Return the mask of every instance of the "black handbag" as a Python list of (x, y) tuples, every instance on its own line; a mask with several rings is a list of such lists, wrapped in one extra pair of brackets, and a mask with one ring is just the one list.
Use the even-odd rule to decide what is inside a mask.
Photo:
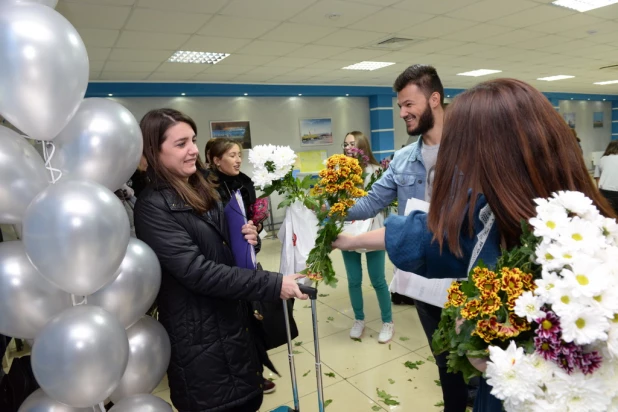
[[(279, 300), (275, 302), (252, 301), (251, 304), (253, 315), (259, 322), (258, 322), (261, 327), (267, 351), (281, 346), (287, 344), (287, 336), (286, 331), (283, 301)], [(298, 329), (293, 316), (294, 299), (287, 300), (287, 308), (290, 325), (291, 339), (298, 337)]]

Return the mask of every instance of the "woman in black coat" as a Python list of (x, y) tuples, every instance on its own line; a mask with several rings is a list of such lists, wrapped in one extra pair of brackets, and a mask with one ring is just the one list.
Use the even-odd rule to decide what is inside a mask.
[[(235, 267), (223, 213), (223, 208), (213, 184), (199, 170), (202, 166), (195, 143), (197, 128), (193, 120), (174, 109), (158, 109), (147, 113), (140, 123), (144, 141), (144, 154), (148, 162), (148, 172), (152, 183), (142, 193), (135, 206), (135, 222), (137, 237), (147, 243), (156, 253), (162, 267), (162, 283), (158, 297), (159, 319), (169, 334), (172, 346), (172, 355), (168, 373), (172, 404), (181, 412), (233, 411), (253, 412), (259, 409), (263, 396), (260, 358), (253, 339), (247, 301), (255, 300), (272, 301), (294, 297), (305, 299), (294, 280), (300, 275), (286, 276), (276, 273)], [(242, 227), (245, 238), (252, 244), (257, 243), (257, 230), (251, 223)]]

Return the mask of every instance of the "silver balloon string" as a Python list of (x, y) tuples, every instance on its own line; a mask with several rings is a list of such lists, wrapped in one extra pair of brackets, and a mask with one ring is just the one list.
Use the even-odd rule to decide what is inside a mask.
[(87, 305), (87, 296), (83, 296), (83, 298), (81, 301), (77, 302), (76, 299), (76, 295), (72, 294), (71, 293), (71, 298), (73, 306)]
[[(45, 164), (46, 169), (50, 172), (51, 178), (50, 183), (54, 184), (59, 181), (62, 176), (62, 170), (52, 167), (51, 161), (55, 153), (55, 147), (54, 143), (42, 141), (41, 144), (42, 144)], [(49, 150), (51, 146), (51, 151)]]
[[(98, 403), (100, 404), (98, 405), (101, 411), (102, 412), (106, 412), (106, 409), (103, 402), (100, 402), (102, 403)], [(95, 409), (93, 406), (93, 410)], [(96, 412), (96, 410), (94, 411)]]

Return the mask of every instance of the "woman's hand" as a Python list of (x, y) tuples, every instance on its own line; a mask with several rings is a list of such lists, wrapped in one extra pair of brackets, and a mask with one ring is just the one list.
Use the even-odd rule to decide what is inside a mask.
[(354, 244), (355, 236), (343, 233), (340, 233), (337, 238), (331, 245), (334, 248), (342, 250), (352, 250), (358, 248)]
[(243, 235), (244, 233), (244, 237), (250, 245), (257, 245), (258, 233), (257, 228), (250, 219), (247, 224), (243, 225), (242, 230)]
[(308, 299), (308, 295), (302, 293), (297, 283), (296, 284), (296, 279), (305, 277), (304, 275), (298, 274), (293, 274), (295, 275), (283, 276), (282, 286), (280, 294), (280, 299), (286, 300), (292, 298), (297, 298), (303, 300)]

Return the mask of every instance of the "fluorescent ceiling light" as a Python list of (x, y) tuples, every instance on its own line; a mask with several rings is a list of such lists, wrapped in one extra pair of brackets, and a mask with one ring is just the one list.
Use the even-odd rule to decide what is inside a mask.
[(348, 70), (362, 70), (371, 71), (389, 66), (396, 64), (392, 62), (381, 62), (367, 61), (363, 61), (358, 63), (348, 66), (341, 68)]
[(221, 53), (200, 52), (192, 51), (176, 51), (168, 60), (168, 62), (179, 63), (186, 63), (209, 64), (215, 64), (219, 62), (231, 54)]
[(596, 82), (593, 84), (600, 85), (605, 85), (614, 84), (618, 83), (618, 80), (612, 80), (610, 81)]
[(546, 81), (554, 81), (568, 79), (573, 78), (576, 76), (566, 75), (556, 75), (554, 76), (545, 77), (541, 78), (537, 78), (537, 80)]
[(580, 12), (584, 12), (618, 3), (618, 0), (555, 0), (552, 4), (575, 10)]
[(457, 75), (464, 76), (468, 76), (477, 77), (502, 72), (501, 70), (481, 69), (477, 70), (462, 73), (458, 73)]

